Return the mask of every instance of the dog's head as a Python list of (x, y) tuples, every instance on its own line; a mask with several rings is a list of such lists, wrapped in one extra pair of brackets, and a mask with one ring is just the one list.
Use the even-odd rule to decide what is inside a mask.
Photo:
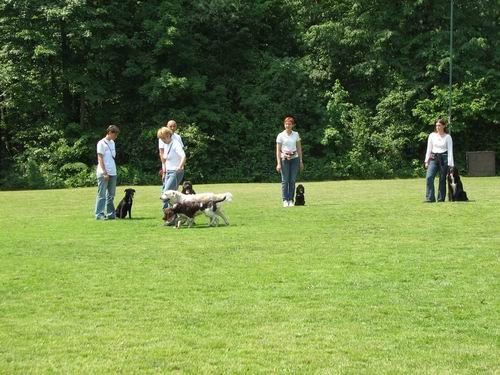
[(127, 197), (133, 198), (134, 195), (136, 191), (134, 190), (136, 189), (129, 188), (124, 190), (126, 198)]
[(173, 207), (163, 208), (164, 215), (163, 218), (164, 221), (168, 221), (168, 222), (172, 221), (175, 215), (175, 212)]
[(182, 193), (188, 195), (195, 194), (192, 183), (189, 181), (184, 181), (184, 182), (182, 186)]
[(448, 170), (448, 177), (450, 178), (452, 177), (455, 181), (459, 181), (460, 178), (458, 169), (454, 167), (450, 167)]
[(302, 196), (305, 192), (305, 189), (303, 185), (301, 184), (299, 184), (296, 189), (296, 194), (302, 194)]
[(166, 190), (161, 194), (160, 199), (164, 201), (177, 202), (179, 201), (180, 197), (180, 193), (174, 190)]

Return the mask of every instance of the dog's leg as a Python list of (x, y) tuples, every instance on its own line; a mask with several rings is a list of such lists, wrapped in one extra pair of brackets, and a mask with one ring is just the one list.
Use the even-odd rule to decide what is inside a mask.
[(216, 211), (215, 212), (216, 214), (224, 220), (225, 224), (225, 225), (229, 225), (229, 222), (226, 217), (222, 209), (222, 207), (218, 207)]
[(218, 218), (214, 211), (210, 211), (210, 221), (209, 225), (217, 227), (218, 225)]
[(207, 208), (202, 211), (207, 218), (209, 219), (208, 226), (213, 226), (213, 213), (212, 208)]

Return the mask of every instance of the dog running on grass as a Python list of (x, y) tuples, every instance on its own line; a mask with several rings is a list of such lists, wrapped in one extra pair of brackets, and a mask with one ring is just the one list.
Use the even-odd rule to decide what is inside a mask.
[(128, 212), (128, 216), (130, 220), (131, 218), (131, 213), (133, 202), (133, 198), (135, 193), (135, 189), (134, 189), (129, 188), (124, 190), (125, 192), (125, 196), (120, 202), (117, 207), (116, 212), (116, 216), (119, 218), (126, 218)]
[(224, 201), (226, 197), (221, 198), (223, 199), (203, 202), (187, 201), (176, 203), (172, 206), (164, 209), (164, 215), (163, 219), (166, 223), (176, 219), (176, 227), (178, 228), (187, 221), (188, 227), (191, 228), (194, 221), (194, 216), (203, 212), (206, 216), (210, 218), (209, 226), (218, 226), (218, 219), (216, 213), (217, 207), (217, 203)]
[(295, 201), (294, 205), (297, 206), (305, 205), (305, 189), (303, 185), (301, 184), (299, 184), (296, 189), (295, 200)]
[(448, 201), (469, 201), (466, 193), (463, 189), (463, 185), (461, 181), (458, 169), (454, 167), (450, 167), (448, 171), (447, 177), (448, 189)]
[(190, 195), (183, 194), (175, 190), (167, 190), (162, 193), (161, 198), (164, 201), (168, 201), (172, 204), (178, 203), (182, 203), (186, 201), (193, 201), (199, 203), (208, 203), (212, 201), (220, 201), (220, 203), (216, 205), (215, 211), (214, 211), (216, 215), (223, 219), (226, 225), (229, 225), (229, 222), (223, 211), (223, 202), (232, 202), (232, 194), (228, 192), (220, 194), (208, 193), (202, 193)]

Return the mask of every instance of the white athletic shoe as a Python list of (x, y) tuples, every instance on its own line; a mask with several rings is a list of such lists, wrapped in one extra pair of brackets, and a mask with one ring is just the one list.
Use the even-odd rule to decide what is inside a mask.
[(288, 201), (283, 201), (283, 207), (288, 207), (289, 206)]

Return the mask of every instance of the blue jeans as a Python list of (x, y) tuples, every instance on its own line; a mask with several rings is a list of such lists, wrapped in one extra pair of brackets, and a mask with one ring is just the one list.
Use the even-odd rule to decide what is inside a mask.
[(285, 159), (281, 159), (281, 166), (282, 188), (282, 197), (283, 201), (293, 201), (295, 192), (295, 183), (299, 168), (299, 158), (297, 157), (289, 160)]
[(96, 218), (105, 217), (104, 210), (106, 206), (107, 212), (107, 216), (113, 218), (115, 217), (115, 209), (113, 201), (115, 196), (116, 191), (117, 175), (113, 176), (109, 176), (109, 180), (105, 180), (103, 176), (97, 176), (98, 188), (96, 203), (95, 214)]
[[(167, 170), (166, 174), (165, 175), (162, 191), (163, 192), (167, 190), (178, 190), (178, 187), (183, 178), (184, 174), (184, 170)], [(169, 207), (168, 201), (163, 202), (163, 208), (165, 208)]]
[(435, 192), (434, 181), (435, 177), (439, 172), (439, 180), (438, 201), (444, 201), (446, 196), (446, 178), (448, 170), (448, 157), (446, 152), (441, 154), (434, 154), (434, 158), (429, 161), (426, 177), (426, 200), (428, 201), (435, 202)]

